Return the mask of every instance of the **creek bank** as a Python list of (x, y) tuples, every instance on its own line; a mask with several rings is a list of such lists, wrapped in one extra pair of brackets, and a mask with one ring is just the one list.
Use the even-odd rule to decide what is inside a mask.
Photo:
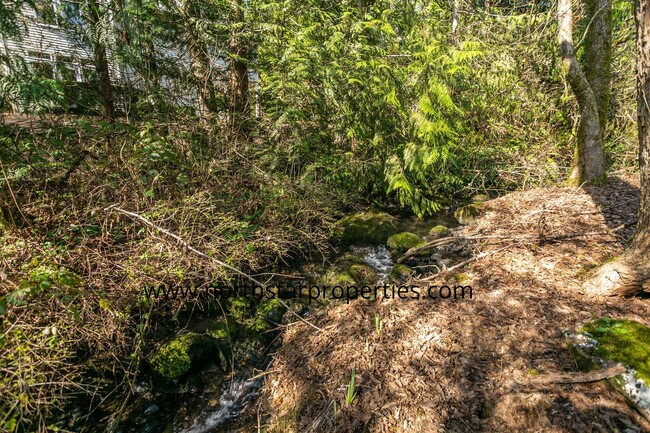
[(151, 350), (143, 366), (135, 389), (134, 400), (122, 413), (117, 432), (137, 431), (148, 432), (177, 432), (228, 431), (236, 426), (245, 426), (251, 419), (245, 415), (255, 400), (263, 381), (253, 376), (267, 368), (271, 360), (270, 353), (279, 347), (279, 326), (287, 323), (286, 308), (276, 299), (268, 299), (258, 302), (242, 296), (222, 301), (223, 311), (210, 310), (194, 319), (188, 318), (187, 330), (178, 333)]

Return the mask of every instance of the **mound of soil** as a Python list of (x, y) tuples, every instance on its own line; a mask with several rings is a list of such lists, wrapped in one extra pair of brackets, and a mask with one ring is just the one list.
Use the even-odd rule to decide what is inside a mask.
[[(648, 423), (627, 405), (624, 398), (601, 382), (574, 384), (549, 384), (541, 389), (525, 386), (527, 376), (578, 371), (575, 362), (566, 349), (564, 334), (597, 317), (626, 318), (649, 324), (650, 308), (646, 300), (616, 298), (594, 299), (581, 294), (581, 283), (593, 268), (621, 253), (634, 228), (638, 206), (638, 179), (631, 178), (615, 179), (604, 185), (584, 188), (544, 188), (514, 193), (486, 203), (485, 213), (460, 232), (470, 241), (474, 255), (483, 257), (461, 269), (463, 285), (472, 285), (473, 299), (361, 300), (331, 308), (313, 322), (324, 330), (320, 332), (300, 322), (287, 329), (282, 349), (278, 352), (264, 389), (264, 406), (276, 431), (325, 432), (367, 431), (372, 432), (505, 432), (520, 431), (633, 432), (650, 431)], [(356, 372), (354, 401), (350, 404), (345, 401), (353, 366)], [(431, 280), (431, 284), (454, 283), (460, 276), (450, 273)]]

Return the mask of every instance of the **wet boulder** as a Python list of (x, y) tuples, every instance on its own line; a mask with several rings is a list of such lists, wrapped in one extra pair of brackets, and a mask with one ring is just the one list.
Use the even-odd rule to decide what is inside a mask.
[(371, 210), (357, 213), (343, 218), (334, 224), (331, 235), (332, 241), (337, 244), (348, 245), (354, 244), (361, 245), (376, 245), (384, 243), (392, 233), (397, 232), (395, 217), (383, 212)]
[(393, 257), (399, 257), (411, 248), (421, 246), (425, 243), (420, 237), (413, 233), (409, 232), (403, 232), (390, 236), (387, 241), (387, 245)]
[(463, 225), (467, 225), (473, 221), (483, 212), (485, 208), (483, 203), (472, 203), (465, 206), (460, 207), (454, 212), (454, 216), (459, 223)]
[(392, 282), (398, 284), (402, 284), (408, 281), (412, 274), (413, 274), (413, 270), (408, 266), (400, 264), (394, 265), (389, 274), (389, 276)]
[(438, 225), (436, 226), (431, 228), (431, 229), (428, 236), (431, 240), (433, 240), (441, 238), (448, 236), (450, 232), (448, 228), (442, 225)]
[(177, 379), (189, 372), (190, 370), (195, 369), (203, 365), (212, 357), (218, 354), (219, 349), (218, 344), (218, 340), (208, 335), (193, 333), (186, 333), (177, 336), (152, 352), (148, 359), (152, 369), (167, 379)]

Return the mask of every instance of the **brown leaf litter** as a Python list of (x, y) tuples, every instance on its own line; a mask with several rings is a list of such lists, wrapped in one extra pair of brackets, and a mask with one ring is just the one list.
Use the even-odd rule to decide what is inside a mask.
[[(464, 236), (479, 238), (473, 243), (476, 254), (514, 245), (469, 265), (462, 270), (473, 288), (473, 300), (359, 300), (331, 308), (313, 321), (326, 330), (321, 333), (299, 322), (287, 330), (264, 389), (264, 405), (270, 412), (271, 431), (324, 432), (635, 432), (650, 431), (647, 422), (624, 402), (624, 398), (602, 383), (551, 384), (540, 390), (520, 385), (531, 374), (563, 373), (579, 371), (564, 345), (563, 332), (574, 330), (586, 321), (603, 316), (630, 318), (650, 325), (647, 300), (615, 298), (597, 299), (584, 297), (580, 285), (592, 268), (621, 253), (634, 228), (639, 199), (637, 178), (614, 179), (606, 185), (581, 188), (543, 188), (518, 192), (488, 202), (486, 214), (462, 230)], [(345, 396), (353, 365), (356, 371), (356, 397), (351, 405), (346, 403)], [(380, 333), (375, 325), (375, 314), (383, 319)], [(586, 233), (597, 233), (589, 236), (573, 236)]]

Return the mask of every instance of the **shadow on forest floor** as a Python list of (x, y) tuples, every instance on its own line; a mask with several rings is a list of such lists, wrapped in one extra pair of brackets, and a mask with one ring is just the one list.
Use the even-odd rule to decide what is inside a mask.
[(598, 186), (586, 186), (582, 188), (591, 198), (599, 209), (605, 220), (607, 226), (611, 229), (616, 229), (624, 225), (624, 228), (617, 231), (617, 236), (620, 244), (624, 249), (634, 233), (636, 228), (636, 222), (639, 209), (640, 193), (638, 180), (627, 179), (619, 177), (611, 177), (606, 184)]
[[(285, 333), (283, 348), (278, 352), (263, 394), (273, 410), (270, 423), (279, 430), (326, 432), (413, 432), (530, 431), (553, 432), (650, 431), (650, 424), (626, 404), (625, 398), (600, 383), (564, 385), (552, 384), (540, 390), (526, 387), (526, 378), (533, 375), (577, 371), (576, 362), (565, 348), (564, 334), (599, 316), (624, 317), (648, 324), (650, 307), (640, 299), (595, 299), (582, 296), (580, 283), (588, 270), (621, 252), (637, 214), (639, 189), (631, 182), (617, 178), (607, 185), (583, 188), (546, 188), (514, 193), (487, 203), (487, 213), (462, 230), (465, 236), (478, 233), (500, 241), (475, 245), (481, 252), (498, 250), (510, 239), (524, 239), (463, 269), (463, 276), (474, 289), (472, 300), (357, 300), (348, 305), (333, 306), (314, 322), (325, 331), (319, 332), (299, 323)], [(344, 402), (352, 367), (356, 370), (356, 397), (352, 405)], [(624, 224), (630, 227), (615, 234), (608, 230)], [(382, 318), (381, 333), (375, 329), (375, 315)], [(453, 284), (458, 275), (449, 275), (442, 283)], [(583, 233), (600, 234), (567, 238), (561, 236)]]

